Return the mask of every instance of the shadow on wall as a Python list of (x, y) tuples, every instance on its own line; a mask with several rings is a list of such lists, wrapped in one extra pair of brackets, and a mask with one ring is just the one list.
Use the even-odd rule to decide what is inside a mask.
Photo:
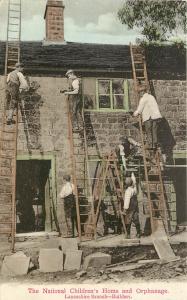
[[(165, 162), (168, 164), (173, 164), (173, 149), (176, 144), (176, 142), (173, 135), (169, 124), (166, 118), (164, 116), (159, 123), (158, 132), (158, 141), (161, 146), (162, 154), (165, 154), (166, 156), (167, 161)], [(151, 80), (150, 83), (150, 90), (152, 95), (156, 98), (156, 95), (153, 82)], [(162, 112), (161, 113), (162, 115)]]
[(39, 149), (41, 153), (42, 152), (43, 152), (40, 139), (41, 137), (41, 133), (40, 112), (40, 108), (43, 104), (43, 99), (42, 101), (41, 95), (39, 95), (37, 91), (40, 86), (36, 81), (34, 81), (30, 83), (30, 87), (29, 91), (22, 93), (20, 97), (20, 109), (24, 126), (24, 130), (26, 137), (28, 149), (30, 153), (33, 149)]
[(94, 151), (95, 153), (94, 154), (98, 156), (98, 158), (100, 157), (99, 148), (98, 146), (96, 137), (94, 131), (90, 115), (89, 111), (88, 113), (87, 111), (84, 115), (84, 119), (86, 132), (87, 142), (88, 147), (91, 147)]
[(176, 144), (176, 142), (171, 131), (170, 125), (169, 124), (165, 117), (163, 117), (159, 125), (158, 132), (158, 140), (161, 146), (162, 153), (166, 155), (166, 159), (167, 159), (166, 163), (169, 164), (173, 164), (173, 149)]

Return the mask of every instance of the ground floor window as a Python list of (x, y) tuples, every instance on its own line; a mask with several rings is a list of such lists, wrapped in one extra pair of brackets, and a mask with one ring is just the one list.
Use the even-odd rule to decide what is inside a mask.
[(51, 171), (51, 160), (33, 160), (18, 160), (17, 163), (16, 193), (16, 229), (17, 233), (36, 232), (48, 230), (52, 229), (52, 194)]

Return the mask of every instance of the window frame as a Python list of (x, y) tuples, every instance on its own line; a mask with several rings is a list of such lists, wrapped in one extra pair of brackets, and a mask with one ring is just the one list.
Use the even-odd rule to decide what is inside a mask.
[[(96, 108), (92, 109), (85, 109), (84, 107), (84, 111), (95, 112), (128, 112), (129, 110), (129, 94), (128, 85), (128, 81), (127, 79), (119, 78), (110, 78), (96, 77), (95, 80), (95, 92), (96, 92), (95, 96), (96, 104)], [(99, 82), (100, 80), (104, 80), (109, 81), (110, 87), (110, 92), (109, 97), (110, 95), (110, 108), (100, 108), (99, 105)], [(124, 81), (124, 94), (113, 94), (112, 89), (112, 80), (116, 80), (114, 79), (123, 79)], [(123, 100), (123, 102), (124, 108), (122, 109), (117, 108), (119, 109), (112, 108), (113, 104), (113, 95), (124, 95)], [(83, 101), (83, 108), (84, 106), (84, 77), (83, 80), (83, 95), (82, 93)], [(90, 78), (94, 78), (92, 77), (87, 77)]]

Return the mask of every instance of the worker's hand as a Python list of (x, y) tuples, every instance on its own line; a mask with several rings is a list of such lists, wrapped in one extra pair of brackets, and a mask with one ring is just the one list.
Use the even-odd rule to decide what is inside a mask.
[(122, 209), (121, 212), (123, 215), (126, 215), (126, 210), (124, 209)]
[(136, 110), (133, 114), (133, 117), (137, 117), (139, 115), (137, 111)]
[(68, 91), (66, 90), (60, 90), (60, 93), (64, 93), (64, 94)]
[(135, 112), (131, 110), (130, 109), (128, 113), (132, 116), (134, 113)]

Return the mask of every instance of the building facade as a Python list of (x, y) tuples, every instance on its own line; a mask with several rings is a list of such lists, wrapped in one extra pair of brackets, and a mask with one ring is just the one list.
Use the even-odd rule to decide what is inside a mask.
[[(90, 156), (90, 165), (117, 146), (121, 137), (132, 136), (136, 141), (140, 141), (139, 130), (133, 126), (129, 110), (135, 110), (136, 106), (133, 85), (130, 52), (129, 46), (121, 45), (106, 45), (69, 43), (64, 41), (63, 26), (63, 4), (59, 1), (48, 1), (45, 14), (46, 22), (46, 40), (42, 42), (21, 42), (21, 61), (25, 66), (25, 72), (28, 77), (32, 87), (28, 93), (22, 96), (20, 102), (17, 165), (17, 200), (21, 199), (22, 209), (17, 204), (17, 211), (22, 210), (22, 226), (19, 232), (44, 231), (48, 232), (56, 230), (54, 211), (55, 211), (62, 232), (66, 231), (64, 219), (63, 201), (58, 197), (63, 181), (63, 175), (72, 173), (72, 166), (68, 133), (67, 98), (59, 91), (67, 88), (68, 84), (65, 75), (67, 69), (74, 69), (82, 84), (82, 97), (84, 105), (84, 113), (88, 143), (88, 152)], [(186, 175), (186, 89), (185, 66), (185, 54), (182, 49), (172, 46), (148, 46), (146, 50), (146, 57), (149, 79), (163, 117), (165, 118), (162, 136), (166, 154), (169, 158), (164, 177), (164, 183), (169, 205), (172, 230), (178, 225), (186, 225), (187, 220), (186, 211), (187, 202), (185, 189)], [(3, 72), (5, 57), (5, 42), (0, 42), (0, 84), (3, 88), (4, 80)], [(140, 190), (139, 199), (142, 231), (144, 229), (147, 212), (143, 204), (144, 196)], [(1, 99), (5, 96), (2, 88), (0, 94)], [(35, 220), (35, 214), (44, 216)]]

